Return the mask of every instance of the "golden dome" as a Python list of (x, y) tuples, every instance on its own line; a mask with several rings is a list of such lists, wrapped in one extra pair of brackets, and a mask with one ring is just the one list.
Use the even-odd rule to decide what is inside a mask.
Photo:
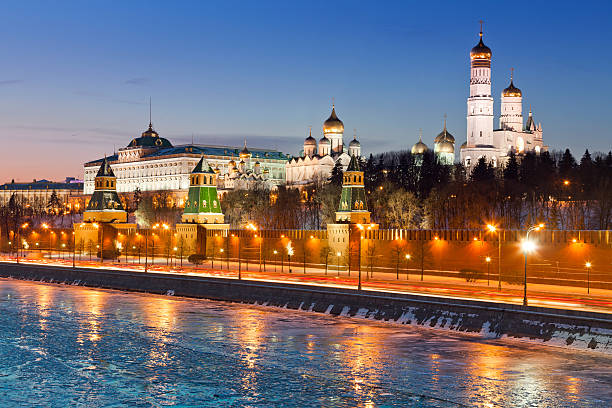
[(323, 136), (319, 141), (319, 145), (330, 145), (331, 143), (330, 139), (325, 136)]
[(327, 133), (344, 133), (344, 127), (343, 123), (337, 116), (335, 110), (335, 105), (332, 105), (332, 111), (329, 118), (324, 122), (323, 126), (323, 130), (324, 134)]
[(470, 56), (471, 60), (480, 59), (486, 59), (491, 60), (492, 55), (491, 49), (484, 44), (483, 39), (483, 35), (482, 30), (479, 34), (480, 38), (479, 42), (476, 46), (471, 49)]
[(455, 138), (447, 131), (446, 122), (446, 118), (444, 121), (444, 126), (442, 132), (441, 132), (435, 137), (434, 142), (435, 143), (439, 143), (445, 141), (447, 141), (454, 144), (455, 142)]
[(316, 139), (312, 137), (311, 130), (310, 131), (309, 136), (306, 138), (304, 143), (305, 147), (307, 145), (313, 146), (312, 145), (316, 146)]
[(449, 153), (454, 154), (454, 144), (447, 140), (444, 140), (437, 144), (437, 152), (440, 153)]
[(522, 97), (522, 93), (520, 89), (516, 88), (513, 83), (513, 68), (511, 71), (511, 81), (509, 86), (503, 90), (502, 95), (504, 97)]
[(416, 144), (413, 145), (411, 149), (411, 153), (414, 155), (419, 154), (423, 154), (428, 151), (428, 148), (422, 141), (420, 137), (419, 140)]

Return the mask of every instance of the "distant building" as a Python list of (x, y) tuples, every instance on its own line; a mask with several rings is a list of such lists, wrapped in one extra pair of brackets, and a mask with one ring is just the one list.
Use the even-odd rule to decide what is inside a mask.
[[(148, 129), (115, 154), (107, 159), (117, 179), (117, 192), (122, 193), (131, 193), (138, 189), (142, 191), (171, 191), (184, 198), (189, 188), (190, 174), (203, 155), (217, 174), (220, 190), (237, 188), (241, 187), (241, 182), (261, 180), (273, 186), (285, 183), (285, 165), (289, 158), (280, 151), (248, 148), (248, 157), (241, 157), (241, 149), (236, 147), (193, 144), (173, 146), (170, 141), (159, 136), (150, 123)], [(93, 193), (95, 176), (103, 158), (84, 163), (84, 193), (88, 195)], [(237, 165), (236, 160), (242, 161)]]
[(467, 119), (467, 141), (461, 147), (461, 161), (467, 167), (473, 167), (480, 157), (484, 157), (495, 166), (503, 164), (511, 151), (519, 154), (527, 152), (534, 152), (538, 154), (543, 150), (548, 149), (543, 144), (541, 124), (536, 124), (530, 109), (527, 121), (523, 126), (522, 103), (522, 91), (514, 86), (512, 74), (510, 84), (501, 94), (501, 105), (500, 128), (494, 130), (494, 122), (493, 99), (491, 95), (491, 49), (484, 44), (482, 29), (479, 42), (470, 52), (471, 69), (470, 74), (470, 95), (467, 101), (468, 114)]
[(6, 183), (0, 186), (0, 205), (7, 204), (13, 195), (19, 198), (22, 204), (41, 210), (48, 207), (49, 201), (54, 191), (62, 204), (62, 210), (74, 210), (78, 212), (83, 209), (83, 182), (72, 178), (67, 178), (65, 182), (55, 182), (47, 180), (35, 180), (29, 183), (17, 182)]
[(335, 105), (333, 105), (331, 114), (327, 120), (323, 123), (323, 137), (317, 142), (310, 132), (308, 137), (304, 140), (303, 150), (300, 156), (292, 158), (286, 165), (286, 178), (287, 184), (295, 186), (304, 185), (311, 183), (317, 179), (328, 179), (337, 161), (339, 160), (345, 170), (348, 166), (352, 156), (361, 157), (361, 146), (356, 137), (349, 143), (348, 147), (343, 143), (344, 124), (337, 116), (335, 109)]

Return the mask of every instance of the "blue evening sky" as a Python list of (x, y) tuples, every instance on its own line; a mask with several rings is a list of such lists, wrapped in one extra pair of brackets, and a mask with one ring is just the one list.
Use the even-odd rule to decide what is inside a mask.
[(344, 122), (347, 143), (355, 127), (365, 154), (408, 148), (417, 140), (420, 127), (428, 145), (442, 128), (443, 114), (448, 114), (448, 127), (459, 145), (465, 140), (470, 48), (477, 43), (478, 20), (485, 19), (485, 42), (493, 51), (493, 89), (497, 127), (500, 91), (508, 85), (510, 68), (515, 67), (515, 85), (523, 90), (525, 116), (531, 104), (536, 121), (543, 124), (545, 142), (553, 149), (571, 148), (577, 158), (588, 148), (591, 152), (612, 150), (610, 123), (612, 104), (612, 6), (605, 2), (474, 1), (470, 2), (244, 1), (188, 2), (116, 1), (4, 2), (0, 22), (2, 61), (0, 68), (0, 181), (82, 176), (82, 164), (124, 146), (147, 127), (149, 95), (153, 100), (153, 126), (175, 144), (191, 142), (238, 145), (246, 136), (249, 146), (277, 148), (296, 155), (310, 124), (317, 139), (335, 97), (338, 115)]

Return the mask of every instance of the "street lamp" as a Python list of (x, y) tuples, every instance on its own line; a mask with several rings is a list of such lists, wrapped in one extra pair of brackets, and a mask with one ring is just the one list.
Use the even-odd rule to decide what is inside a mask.
[[(276, 263), (278, 262), (275, 262), (274, 265), (274, 270), (275, 274), (277, 270), (277, 266)], [(278, 254), (278, 251), (277, 250), (273, 250), (273, 254), (276, 255)]]
[(51, 240), (52, 242), (51, 235), (51, 229), (50, 231), (49, 229), (49, 225), (45, 223), (43, 223), (42, 226), (43, 229), (48, 230), (49, 230), (49, 252), (49, 257), (51, 261), (52, 255), (52, 249), (51, 244), (52, 246)]
[(592, 264), (590, 264), (592, 263), (587, 261), (585, 264), (585, 265), (587, 272), (587, 293), (590, 294), (590, 272)]
[(220, 255), (220, 261), (221, 269), (223, 269), (223, 259), (222, 259), (223, 257), (224, 249), (222, 248), (219, 249)]
[(541, 224), (531, 226), (527, 231), (525, 240), (522, 242), (522, 246), (524, 257), (524, 290), (523, 305), (526, 306), (528, 305), (527, 294), (527, 254), (534, 251), (535, 247), (535, 243), (529, 240), (529, 234), (533, 231), (539, 231), (544, 227), (544, 223), (539, 223)]
[(340, 261), (341, 253), (339, 250), (336, 254), (337, 258), (337, 276), (341, 275), (340, 274)]
[(17, 252), (16, 263), (19, 264), (19, 253), (21, 240), (20, 239), (20, 233), (21, 229), (25, 229), (28, 227), (28, 223), (24, 223), (18, 228), (17, 229)]
[(487, 226), (489, 232), (493, 233), (497, 233), (498, 243), (498, 290), (501, 290), (501, 232), (495, 225), (489, 224)]
[(292, 246), (292, 242), (290, 240), (287, 244), (286, 248), (288, 256), (288, 263), (289, 273), (292, 273), (291, 265), (290, 260), (291, 256), (294, 254), (294, 250)]
[(409, 279), (409, 273), (408, 262), (411, 258), (411, 256), (410, 254), (406, 254), (405, 256), (406, 262), (406, 277), (408, 281)]
[(487, 256), (485, 259), (485, 261), (487, 264), (487, 286), (489, 286), (490, 278), (490, 267), (491, 257)]

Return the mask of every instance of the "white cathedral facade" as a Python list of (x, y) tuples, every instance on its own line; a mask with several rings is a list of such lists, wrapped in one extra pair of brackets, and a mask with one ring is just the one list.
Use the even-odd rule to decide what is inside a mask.
[(323, 180), (327, 180), (330, 176), (336, 162), (340, 161), (344, 170), (346, 169), (352, 156), (361, 157), (361, 148), (360, 144), (355, 137), (349, 144), (347, 148), (343, 141), (344, 125), (342, 121), (338, 118), (333, 104), (330, 116), (323, 124), (323, 136), (318, 143), (310, 131), (309, 136), (305, 139), (302, 154), (298, 157), (291, 158), (286, 165), (286, 181), (288, 185), (298, 186), (308, 184), (318, 179)]
[(539, 153), (548, 147), (543, 145), (541, 124), (536, 125), (530, 108), (527, 121), (525, 125), (522, 110), (522, 91), (514, 86), (512, 74), (510, 84), (501, 94), (501, 111), (498, 129), (494, 129), (494, 113), (493, 106), (494, 102), (491, 92), (491, 62), (492, 52), (483, 42), (483, 34), (481, 29), (479, 42), (470, 52), (471, 67), (470, 76), (470, 92), (467, 102), (467, 140), (461, 147), (460, 153), (461, 161), (467, 168), (473, 167), (482, 156), (496, 167), (505, 163), (510, 151), (518, 154), (529, 152)]

